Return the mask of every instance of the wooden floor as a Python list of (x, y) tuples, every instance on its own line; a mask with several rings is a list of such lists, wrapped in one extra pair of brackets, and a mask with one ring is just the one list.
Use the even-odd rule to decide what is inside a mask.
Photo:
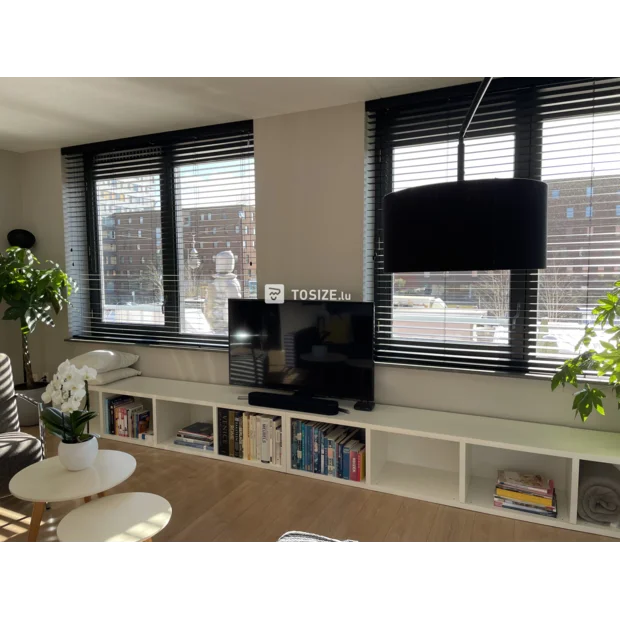
[[(153, 540), (158, 541), (273, 541), (288, 530), (303, 530), (341, 539), (348, 538), (363, 541), (609, 541), (613, 539), (518, 521), (294, 476), (177, 453), (100, 439), (100, 448), (129, 452), (137, 458), (137, 469), (130, 479), (109, 492), (145, 491), (162, 495), (172, 504), (171, 523)], [(11, 497), (0, 499), (0, 540), (25, 541), (30, 518), (31, 504)], [(65, 502), (52, 505), (45, 515), (38, 540), (55, 541), (57, 524), (61, 518), (80, 503)], [(48, 457), (56, 454), (56, 442), (53, 437), (48, 443)]]

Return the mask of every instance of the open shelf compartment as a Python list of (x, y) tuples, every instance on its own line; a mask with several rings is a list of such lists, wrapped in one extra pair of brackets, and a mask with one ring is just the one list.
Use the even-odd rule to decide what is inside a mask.
[(224, 459), (263, 467), (284, 469), (284, 454), (283, 419), (281, 415), (272, 415), (235, 409), (217, 408), (216, 423), (216, 448), (218, 457)]
[(290, 472), (307, 476), (317, 476), (321, 478), (348, 484), (362, 484), (366, 483), (367, 457), (367, 443), (366, 430), (353, 425), (333, 423), (329, 421), (304, 419), (293, 415), (290, 420), (290, 454)]
[[(142, 445), (154, 446), (154, 437), (153, 433), (154, 423), (154, 402), (152, 398), (141, 397), (110, 391), (102, 391), (100, 395), (99, 427), (99, 431), (102, 437)], [(143, 412), (150, 412), (150, 416), (148, 424), (148, 430), (131, 437), (130, 422), (127, 423), (129, 436), (124, 436), (117, 433), (115, 427), (113, 408), (115, 404), (119, 406), (143, 405)], [(122, 402), (124, 398), (126, 402)]]
[[(496, 513), (509, 517), (531, 520), (551, 525), (555, 522), (576, 523), (576, 515), (571, 515), (571, 495), (576, 492), (573, 483), (573, 459), (563, 457), (477, 445), (463, 444), (464, 455), (463, 464), (462, 490), (464, 502), (485, 512)], [(493, 498), (499, 470), (505, 470), (540, 474), (554, 480), (557, 499), (557, 518), (542, 516), (494, 506)]]
[(201, 443), (194, 447), (175, 443), (178, 431), (191, 424), (200, 422), (214, 424), (213, 407), (206, 405), (200, 405), (162, 400), (158, 399), (156, 404), (157, 410), (155, 430), (157, 448), (161, 447), (167, 449), (194, 455), (211, 455), (214, 451), (213, 443), (210, 447)]
[(450, 503), (458, 503), (459, 493), (459, 443), (454, 441), (440, 440), (402, 434), (373, 430), (371, 436), (372, 453), (371, 470), (371, 482), (373, 487), (379, 490), (421, 499), (440, 500)]
[[(578, 486), (581, 488), (586, 476), (595, 477), (604, 479), (610, 477), (614, 479), (614, 487), (620, 479), (620, 465), (616, 465), (602, 462), (593, 462), (585, 460), (579, 460)], [(608, 523), (603, 522), (597, 523), (587, 520), (577, 514), (576, 523), (581, 526), (590, 530), (590, 531), (599, 533), (604, 536), (617, 536), (620, 528), (620, 520), (615, 520), (611, 519)], [(600, 492), (600, 484), (597, 484), (599, 490)]]

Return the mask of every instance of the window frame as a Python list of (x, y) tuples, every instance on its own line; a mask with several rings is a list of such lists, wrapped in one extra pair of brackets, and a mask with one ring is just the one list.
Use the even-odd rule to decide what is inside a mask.
[[(90, 335), (71, 335), (72, 340), (99, 341), (172, 347), (192, 347), (215, 350), (228, 350), (228, 335), (212, 334), (185, 334), (181, 332), (181, 293), (179, 285), (178, 234), (184, 227), (184, 220), (179, 221), (175, 192), (175, 164), (173, 160), (173, 149), (177, 143), (235, 132), (246, 133), (253, 145), (253, 121), (241, 122), (126, 139), (62, 149), (62, 155), (81, 154), (83, 158), (84, 205), (85, 209), (88, 277), (88, 310), (90, 325)], [(125, 149), (138, 149), (144, 146), (161, 146), (162, 156), (162, 167), (158, 173), (160, 192), (161, 223), (156, 234), (160, 236), (164, 293), (163, 307), (164, 325), (146, 325), (142, 323), (111, 323), (103, 320), (104, 310), (102, 281), (103, 269), (99, 235), (100, 231), (97, 202), (95, 168), (94, 162), (97, 155)], [(133, 177), (136, 173), (129, 172), (112, 178)], [(222, 155), (222, 161), (231, 159), (230, 155)], [(253, 147), (250, 157), (254, 159)], [(210, 161), (220, 161), (215, 157)]]
[[(372, 296), (379, 311), (375, 311), (375, 360), (382, 363), (470, 372), (489, 372), (523, 376), (531, 371), (530, 361), (535, 355), (528, 345), (532, 329), (536, 324), (536, 310), (538, 298), (538, 270), (510, 270), (508, 344), (491, 352), (482, 344), (418, 339), (414, 341), (379, 336), (386, 324), (391, 325), (394, 317), (393, 288), (385, 285), (386, 274), (376, 264), (377, 253), (383, 242), (381, 221), (383, 196), (392, 191), (393, 155), (394, 144), (390, 136), (391, 122), (390, 103), (400, 104), (428, 99), (443, 91), (448, 101), (451, 97), (460, 98), (473, 96), (472, 84), (446, 89), (367, 103), (367, 110), (375, 114), (374, 145), (370, 166), (374, 180), (374, 222)], [(550, 81), (515, 79), (495, 80), (495, 86), (500, 82), (500, 89), (513, 90), (514, 113), (512, 118), (513, 130), (507, 131), (505, 127), (489, 128), (476, 134), (475, 138), (514, 133), (514, 178), (541, 179), (542, 163), (541, 148), (544, 119), (538, 112), (537, 88)], [(418, 139), (406, 140), (401, 137), (398, 141), (398, 147), (434, 143)], [(452, 345), (464, 354), (458, 362), (455, 355), (442, 357), (442, 353)], [(430, 359), (428, 354), (437, 352), (437, 360)], [(398, 351), (403, 352), (399, 359)]]

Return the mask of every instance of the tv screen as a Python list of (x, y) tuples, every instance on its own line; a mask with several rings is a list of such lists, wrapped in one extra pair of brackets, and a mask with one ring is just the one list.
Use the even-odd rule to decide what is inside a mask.
[(321, 396), (341, 399), (374, 400), (374, 375), (373, 352), (374, 306), (369, 302), (286, 301), (282, 304), (267, 304), (262, 300), (239, 300), (229, 299), (229, 376), (230, 384), (301, 392), (310, 396)]

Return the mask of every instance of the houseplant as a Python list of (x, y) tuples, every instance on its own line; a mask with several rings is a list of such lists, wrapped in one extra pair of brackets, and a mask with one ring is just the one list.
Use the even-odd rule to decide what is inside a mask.
[[(24, 376), (24, 383), (16, 385), (16, 389), (37, 400), (45, 387), (45, 383), (34, 382), (29, 346), (29, 336), (40, 322), (50, 326), (55, 325), (52, 313), (58, 314), (67, 302), (73, 288), (73, 280), (56, 264), (48, 261), (52, 266), (48, 268), (38, 268), (39, 262), (30, 250), (11, 246), (4, 254), (0, 254), (0, 303), (5, 302), (7, 306), (2, 319), (19, 321), (22, 338), (22, 353)], [(20, 417), (21, 424), (28, 424), (24, 420)]]
[[(594, 410), (603, 416), (606, 411), (603, 402), (607, 391), (615, 397), (620, 410), (620, 325), (616, 325), (616, 320), (620, 318), (620, 281), (616, 281), (611, 291), (598, 300), (592, 312), (594, 319), (593, 325), (586, 326), (583, 336), (576, 346), (577, 355), (564, 363), (553, 377), (551, 387), (553, 391), (560, 385), (564, 386), (568, 384), (578, 388), (583, 384), (574, 395), (573, 406), (576, 416), (578, 413), (584, 423)], [(607, 385), (592, 386), (585, 378), (589, 377), (607, 380)]]
[(61, 439), (58, 449), (59, 460), (68, 470), (77, 471), (91, 466), (94, 462), (99, 447), (96, 436), (85, 431), (87, 423), (97, 415), (89, 406), (88, 380), (94, 379), (97, 374), (95, 370), (86, 366), (79, 369), (67, 360), (58, 366), (58, 370), (42, 395), (42, 402), (53, 405), (44, 409), (41, 418), (46, 429)]

